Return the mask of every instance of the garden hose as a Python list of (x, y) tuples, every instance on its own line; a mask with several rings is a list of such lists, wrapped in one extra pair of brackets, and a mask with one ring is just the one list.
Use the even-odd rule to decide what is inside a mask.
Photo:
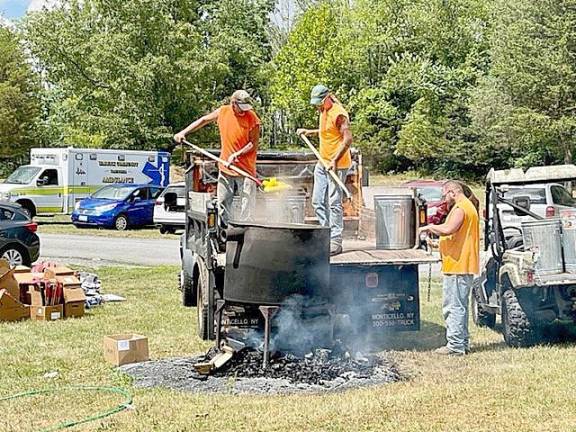
[(41, 430), (40, 432), (51, 432), (61, 430), (105, 418), (130, 408), (133, 399), (131, 394), (127, 391), (118, 387), (84, 386), (71, 386), (69, 387), (39, 390), (34, 390), (0, 398), (0, 402), (21, 398), (45, 394), (60, 393), (69, 390), (73, 390), (92, 391), (114, 393), (124, 396), (125, 400), (120, 404), (106, 411), (78, 420), (72, 420), (64, 421), (56, 425)]

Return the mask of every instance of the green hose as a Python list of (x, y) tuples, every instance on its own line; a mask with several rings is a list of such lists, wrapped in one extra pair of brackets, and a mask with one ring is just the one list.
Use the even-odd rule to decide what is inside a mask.
[(125, 401), (111, 409), (77, 421), (65, 421), (54, 426), (51, 426), (46, 429), (43, 429), (39, 432), (51, 432), (60, 430), (102, 419), (127, 409), (131, 406), (133, 400), (132, 395), (122, 388), (116, 387), (84, 386), (71, 386), (69, 387), (31, 391), (0, 398), (0, 402), (37, 395), (63, 392), (71, 389), (78, 390), (99, 391), (119, 394), (125, 397)]

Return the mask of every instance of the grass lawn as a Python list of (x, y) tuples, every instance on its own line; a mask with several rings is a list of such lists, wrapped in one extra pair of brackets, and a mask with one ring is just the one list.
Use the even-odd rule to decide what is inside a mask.
[(168, 234), (161, 234), (158, 228), (154, 227), (149, 227), (134, 229), (129, 229), (125, 231), (118, 231), (114, 229), (94, 228), (77, 228), (71, 223), (69, 215), (56, 215), (54, 216), (37, 216), (33, 219), (39, 224), (38, 228), (38, 232), (42, 234), (86, 235), (121, 238), (147, 238), (152, 239), (161, 238), (165, 238), (169, 239), (178, 237)]
[[(175, 266), (139, 269), (104, 268), (99, 271), (106, 292), (124, 295), (129, 301), (95, 309), (82, 319), (48, 323), (30, 322), (0, 325), (0, 397), (28, 390), (63, 385), (117, 385), (130, 389), (134, 395), (134, 409), (74, 430), (115, 431), (187, 431), (202, 430), (235, 431), (369, 431), (569, 431), (576, 425), (576, 388), (574, 384), (576, 347), (573, 343), (524, 349), (511, 349), (504, 346), (500, 333), (472, 327), (473, 354), (462, 358), (445, 358), (434, 355), (430, 350), (442, 344), (443, 332), (440, 308), (441, 300), (439, 282), (433, 283), (432, 302), (427, 302), (424, 288), (421, 299), (423, 330), (416, 333), (391, 335), (388, 347), (410, 379), (402, 382), (330, 395), (265, 397), (221, 395), (217, 396), (191, 395), (172, 390), (132, 388), (130, 380), (102, 360), (102, 337), (109, 334), (135, 332), (148, 336), (152, 359), (193, 354), (209, 347), (195, 336), (195, 310), (180, 307)], [(79, 418), (111, 407), (120, 401), (120, 397), (76, 391), (49, 398), (34, 397), (10, 402), (1, 402), (0, 431), (32, 431), (60, 420)], [(43, 378), (51, 370), (60, 373), (56, 379)]]

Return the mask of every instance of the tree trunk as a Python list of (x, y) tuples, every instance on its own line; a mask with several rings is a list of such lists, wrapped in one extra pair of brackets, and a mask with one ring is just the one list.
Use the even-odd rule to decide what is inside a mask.
[(562, 138), (562, 144), (564, 151), (564, 163), (567, 164), (572, 164), (573, 162), (572, 145), (571, 147), (570, 141), (571, 140)]

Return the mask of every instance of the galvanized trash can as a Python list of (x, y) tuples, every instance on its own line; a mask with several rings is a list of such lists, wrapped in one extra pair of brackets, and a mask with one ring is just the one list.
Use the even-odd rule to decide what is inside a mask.
[(549, 275), (562, 273), (564, 269), (562, 257), (562, 226), (559, 218), (522, 222), (522, 230), (525, 250), (530, 250), (536, 253), (536, 259), (535, 270), (541, 275)]
[(376, 248), (380, 249), (395, 250), (412, 248), (415, 244), (415, 213), (413, 197), (408, 195), (378, 195), (374, 197), (374, 206), (376, 222)]
[(265, 223), (284, 223), (301, 224), (305, 223), (305, 212), (306, 196), (267, 196), (257, 200), (256, 220)]
[(563, 240), (562, 244), (564, 253), (564, 259), (565, 271), (569, 273), (576, 273), (576, 210), (562, 210), (560, 213), (562, 224), (562, 236)]

